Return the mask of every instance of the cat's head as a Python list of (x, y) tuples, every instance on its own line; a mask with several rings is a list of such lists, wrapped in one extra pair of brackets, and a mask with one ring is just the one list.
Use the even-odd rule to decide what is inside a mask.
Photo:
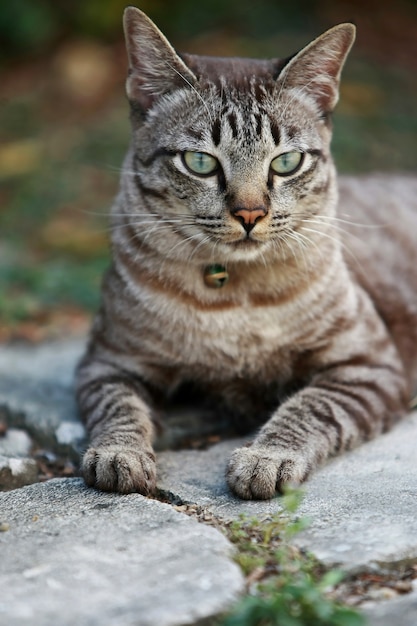
[(300, 246), (312, 237), (305, 232), (305, 224), (315, 216), (328, 216), (334, 209), (336, 194), (334, 168), (330, 153), (331, 126), (330, 116), (337, 102), (341, 69), (354, 39), (355, 30), (352, 24), (342, 24), (329, 30), (297, 54), (287, 59), (266, 61), (234, 58), (227, 59), (177, 54), (168, 41), (147, 16), (130, 6), (125, 12), (124, 24), (129, 62), (127, 93), (131, 104), (133, 128), (133, 171), (138, 189), (153, 219), (170, 216), (177, 239), (183, 237), (186, 253), (197, 258), (212, 254), (214, 245), (218, 259), (223, 261), (249, 259), (294, 246), (294, 238), (298, 238)]

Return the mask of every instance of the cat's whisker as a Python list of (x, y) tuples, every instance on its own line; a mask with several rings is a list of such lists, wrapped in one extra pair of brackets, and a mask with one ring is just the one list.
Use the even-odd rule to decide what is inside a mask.
[(157, 231), (158, 235), (165, 232), (169, 233), (173, 232), (172, 226), (171, 225), (167, 226), (168, 225), (164, 226), (154, 225), (154, 227), (149, 229), (142, 233), (138, 234), (138, 238), (139, 238), (143, 237), (143, 241), (146, 245), (147, 244), (149, 240)]
[[(197, 239), (197, 240), (201, 238), (201, 233), (195, 233), (193, 234), (183, 238), (176, 244), (171, 248), (170, 249), (170, 253), (174, 252), (178, 247), (182, 246), (186, 246), (186, 244)], [(200, 242), (198, 243), (201, 243), (201, 239)]]
[(275, 231), (275, 235), (280, 239), (285, 241), (286, 246), (290, 249), (292, 256), (296, 256), (297, 251), (291, 248), (293, 248), (288, 240), (289, 239), (296, 242), (304, 254), (304, 251), (308, 250), (313, 245), (319, 253), (320, 257), (322, 257), (322, 252), (315, 241), (299, 231), (292, 228), (287, 217), (277, 216), (277, 222), (276, 226), (278, 226)]
[(217, 239), (213, 240), (211, 252), (211, 263), (215, 263), (217, 258), (216, 251), (218, 247), (219, 243)]
[(115, 225), (115, 227), (123, 227), (126, 225), (134, 225), (141, 226), (154, 225), (159, 226), (157, 225), (176, 224), (185, 224), (184, 220), (174, 220), (162, 219), (160, 220), (151, 220), (147, 221), (139, 220), (129, 222), (126, 224)]
[[(306, 253), (309, 248), (309, 244), (314, 243), (310, 239), (300, 233), (295, 231), (285, 233), (286, 237), (291, 240), (296, 242), (303, 258), (304, 264), (307, 268), (308, 264)], [(293, 256), (297, 258), (297, 252), (291, 244), (287, 244), (291, 251), (293, 252)], [(319, 252), (321, 257), (321, 252), (317, 245), (316, 247)]]
[(178, 70), (171, 64), (167, 61), (166, 60), (167, 65), (186, 83), (197, 96), (205, 108), (207, 112), (209, 118), (211, 122), (212, 125), (213, 123), (213, 119), (212, 114), (207, 104), (202, 96), (198, 91), (186, 77)]
[[(173, 228), (172, 223), (159, 223), (149, 222), (147, 226), (151, 225), (151, 228), (147, 228), (146, 230), (139, 229), (135, 234), (136, 238), (143, 236), (144, 237), (144, 241), (148, 239), (150, 235), (154, 234), (156, 232), (160, 233), (167, 232), (172, 232)], [(127, 224), (111, 225), (107, 228), (100, 232), (112, 232), (123, 231), (127, 226), (132, 227), (137, 229), (144, 224), (141, 222), (134, 222)]]
[(339, 246), (346, 252), (347, 252), (359, 267), (363, 267), (362, 266), (359, 260), (350, 248), (342, 241), (338, 237), (334, 237), (327, 233), (313, 229), (302, 226), (303, 229), (310, 232), (318, 234), (335, 242), (337, 246)]
[(311, 239), (305, 235), (299, 232), (293, 230), (286, 233), (286, 236), (297, 242), (300, 247), (303, 251), (309, 250), (312, 244), (319, 252), (320, 250), (316, 243)]
[[(367, 224), (359, 222), (352, 222), (351, 219), (346, 220), (353, 225), (357, 224), (364, 227), (367, 226), (373, 228), (382, 228), (388, 226), (389, 224), (388, 222), (384, 222), (373, 224)], [(343, 212), (338, 212), (337, 220), (338, 219), (342, 219), (338, 216), (344, 216), (344, 218), (351, 218), (351, 214), (347, 212), (341, 211)], [(356, 220), (356, 215), (355, 218)]]
[[(146, 222), (138, 221), (136, 222), (132, 222), (120, 224), (110, 224), (102, 228), (97, 227), (89, 228), (89, 233), (94, 234), (101, 234), (106, 233), (106, 234), (123, 230), (128, 226), (136, 227), (144, 225), (153, 225), (158, 227), (158, 232), (165, 231), (172, 231), (172, 222), (168, 221), (158, 222)], [(180, 220), (181, 225), (186, 226), (193, 226), (194, 222), (190, 221), (188, 224)], [(152, 232), (155, 232), (155, 229), (152, 229)]]
[(299, 227), (305, 231), (317, 234), (330, 240), (335, 243), (337, 247), (342, 244), (342, 243), (338, 237), (333, 236), (326, 232), (311, 228), (301, 225), (303, 226)]
[(112, 165), (107, 164), (107, 165), (104, 166), (107, 171), (109, 171), (114, 172), (119, 174), (128, 171), (125, 167)]
[(189, 257), (189, 261), (191, 261), (195, 256), (200, 249), (211, 242), (211, 236), (207, 236), (202, 239), (199, 242), (195, 247), (191, 253)]
[(282, 112), (282, 116), (285, 118), (287, 110), (297, 97), (301, 96), (304, 92), (308, 92), (309, 88), (312, 83), (316, 82), (316, 77), (314, 77), (303, 85), (304, 86), (298, 87), (293, 87), (292, 92), (293, 90), (293, 93)]
[[(201, 247), (207, 243), (210, 242), (211, 238), (211, 237), (207, 235), (207, 236), (202, 239), (197, 245), (192, 252), (189, 257), (189, 261), (191, 261), (196, 254), (197, 252), (200, 248)], [(215, 247), (215, 245), (212, 250), (213, 253)]]
[(280, 104), (282, 95), (285, 89), (286, 82), (287, 80), (288, 74), (286, 73), (283, 78), (284, 79), (281, 79), (279, 90), (277, 96), (277, 103)]
[[(166, 219), (166, 215), (162, 215), (158, 213), (147, 212), (141, 213), (133, 211), (132, 213), (124, 211), (123, 212), (107, 211), (102, 212), (86, 210), (87, 209), (76, 209), (80, 212), (88, 215), (101, 216), (109, 218), (110, 217), (153, 217), (157, 218)], [(175, 218), (187, 218), (185, 217), (191, 218), (190, 213), (174, 213), (176, 214), (170, 217)]]
[[(145, 231), (134, 232), (132, 236), (126, 239), (126, 242), (129, 243), (134, 240), (142, 241), (146, 244), (151, 236), (158, 230), (158, 234), (165, 232), (172, 232), (172, 226), (168, 225), (154, 224), (154, 228), (149, 229)], [(120, 227), (123, 228), (123, 226)]]
[(370, 224), (355, 222), (351, 220), (347, 220), (340, 218), (336, 216), (326, 216), (318, 214), (317, 217), (324, 219), (329, 219), (330, 221), (334, 221), (356, 227), (360, 228), (369, 229), (379, 229), (383, 228), (387, 226), (387, 224)]
[(339, 222), (345, 224), (352, 226), (356, 226), (360, 228), (380, 229), (386, 227), (386, 224), (382, 223), (378, 224), (373, 224), (357, 222), (351, 220), (347, 220), (334, 215), (326, 215), (318, 213), (311, 214), (307, 212), (294, 212), (293, 215), (302, 219), (309, 219), (316, 218), (324, 220)]
[(266, 259), (263, 251), (261, 247), (259, 254), (265, 268), (267, 268), (267, 261)]
[(284, 237), (277, 238), (272, 240), (273, 250), (277, 250), (279, 257), (285, 260), (288, 258), (288, 252), (290, 252), (291, 256), (295, 256), (295, 252), (292, 246), (287, 243)]
[[(332, 223), (332, 221), (326, 222), (321, 218), (329, 217), (331, 218), (333, 216), (327, 216), (315, 215), (320, 219), (316, 219), (309, 217), (301, 220), (306, 223), (311, 224), (321, 225), (327, 228), (333, 229), (344, 234), (345, 236), (350, 238), (362, 244), (363, 239), (338, 224)], [(350, 250), (345, 241), (340, 240), (341, 245), (357, 262), (357, 260), (353, 252)], [(322, 231), (324, 235), (324, 231)]]
[(334, 230), (342, 233), (346, 236), (351, 238), (357, 241), (363, 241), (359, 236), (352, 233), (344, 227), (337, 224), (331, 223), (326, 223), (319, 219), (317, 220), (309, 218), (303, 220), (304, 223), (312, 224), (321, 225)]
[(323, 251), (315, 240), (310, 237), (309, 237), (304, 233), (297, 231), (297, 235), (303, 239), (306, 243), (306, 246), (310, 247), (313, 246), (318, 253), (321, 262), (323, 259)]

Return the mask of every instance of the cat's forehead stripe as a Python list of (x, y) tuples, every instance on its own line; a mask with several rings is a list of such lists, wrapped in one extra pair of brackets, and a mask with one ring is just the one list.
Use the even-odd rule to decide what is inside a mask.
[[(231, 140), (248, 142), (254, 144), (264, 139), (270, 140), (271, 138), (276, 146), (280, 144), (283, 134), (277, 121), (265, 103), (261, 104), (257, 100), (255, 92), (251, 90), (243, 96), (234, 90), (227, 88), (217, 94), (221, 100), (221, 104), (211, 125), (210, 132), (214, 146), (218, 147), (223, 139), (227, 141)], [(197, 133), (189, 132), (195, 138)]]
[(214, 145), (217, 146), (220, 144), (221, 138), (221, 122), (219, 118), (217, 118), (214, 122), (212, 128), (212, 137)]
[(281, 140), (281, 134), (280, 130), (276, 121), (270, 118), (269, 117), (270, 128), (271, 134), (273, 139), (276, 146), (278, 146)]
[(232, 136), (236, 139), (238, 136), (237, 118), (235, 113), (231, 112), (228, 116), (227, 119), (232, 132)]

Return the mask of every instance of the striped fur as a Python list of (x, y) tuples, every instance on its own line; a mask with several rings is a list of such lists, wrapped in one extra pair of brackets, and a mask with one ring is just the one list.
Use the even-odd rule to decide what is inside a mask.
[[(100, 489), (149, 494), (155, 487), (155, 458), (152, 448), (155, 400), (171, 396), (186, 383), (192, 383), (242, 420), (249, 416), (259, 428), (251, 446), (234, 451), (226, 476), (231, 489), (242, 498), (271, 498), (283, 484), (303, 481), (324, 460), (386, 430), (405, 413), (417, 376), (417, 179), (405, 176), (340, 179), (340, 195), (329, 147), (331, 137), (330, 114), (337, 102), (340, 71), (354, 37), (354, 28), (346, 23), (330, 30), (289, 60), (256, 61), (241, 59), (217, 59), (176, 54), (165, 38), (142, 12), (130, 7), (124, 17), (130, 68), (126, 87), (132, 110), (132, 142), (123, 167), (120, 192), (112, 210), (112, 264), (104, 280), (101, 308), (94, 323), (89, 346), (77, 372), (77, 398), (92, 439), (83, 460), (85, 482)], [(185, 163), (184, 152), (208, 153), (217, 159), (217, 170), (204, 176), (191, 172)], [(228, 268), (229, 282), (220, 289), (207, 288), (203, 277), (206, 266), (216, 263)], [(295, 151), (302, 154), (300, 165), (290, 174), (276, 173), (271, 163), (280, 155)]]

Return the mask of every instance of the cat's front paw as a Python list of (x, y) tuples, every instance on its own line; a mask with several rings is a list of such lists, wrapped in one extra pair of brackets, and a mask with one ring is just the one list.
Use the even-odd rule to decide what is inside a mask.
[(243, 499), (257, 499), (261, 500), (273, 498), (284, 484), (298, 484), (306, 478), (311, 468), (307, 458), (300, 452), (289, 451), (282, 449), (272, 449), (266, 446), (243, 447), (234, 451), (230, 460), (226, 476), (230, 489), (238, 496)]
[(101, 446), (88, 449), (84, 456), (82, 465), (84, 480), (88, 485), (104, 491), (127, 493), (137, 492), (143, 495), (148, 495), (154, 492), (156, 485), (156, 473), (155, 456), (151, 450), (138, 450), (134, 448), (126, 448), (122, 446)]

